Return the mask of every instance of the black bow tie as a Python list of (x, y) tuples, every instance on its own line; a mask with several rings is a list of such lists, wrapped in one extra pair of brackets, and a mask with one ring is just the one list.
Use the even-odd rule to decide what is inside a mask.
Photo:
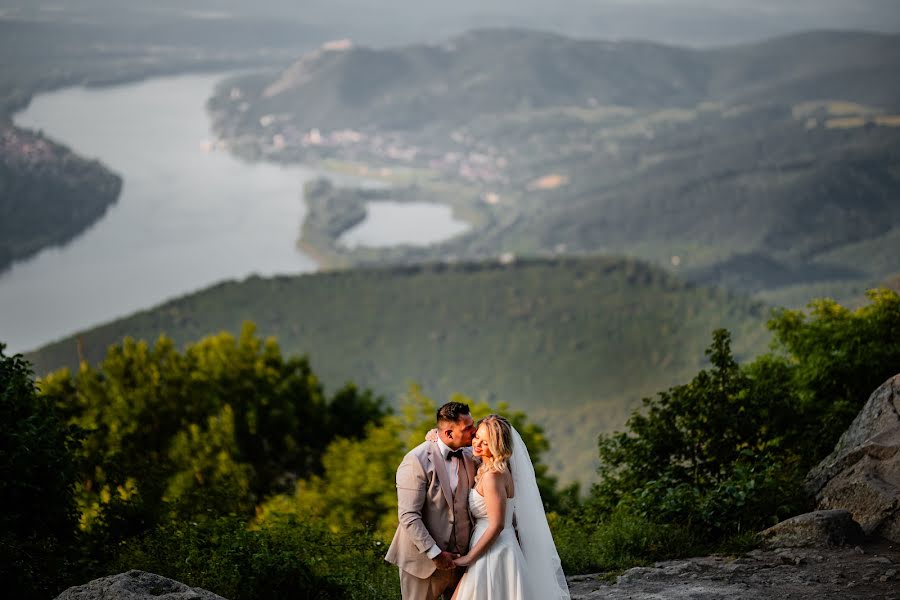
[(458, 449), (456, 450), (452, 450), (448, 452), (447, 458), (448, 460), (454, 457), (458, 458), (456, 459), (461, 459), (463, 455), (463, 451), (462, 449)]

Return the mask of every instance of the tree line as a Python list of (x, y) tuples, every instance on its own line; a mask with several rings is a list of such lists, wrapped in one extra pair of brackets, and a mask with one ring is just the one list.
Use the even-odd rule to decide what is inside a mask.
[[(4, 507), (0, 535), (0, 575), (23, 598), (45, 598), (95, 577), (135, 568), (156, 572), (231, 598), (395, 598), (398, 577), (381, 559), (397, 523), (394, 472), (404, 453), (422, 440), (433, 421), (437, 403), (413, 385), (396, 409), (374, 393), (349, 383), (328, 395), (305, 357), (284, 357), (276, 340), (260, 338), (248, 323), (239, 335), (214, 334), (180, 350), (164, 336), (152, 344), (129, 339), (110, 347), (102, 363), (58, 371), (38, 380), (22, 356), (6, 356), (0, 346), (0, 480)], [(600, 482), (583, 496), (575, 486), (561, 490), (540, 460), (550, 445), (541, 428), (523, 413), (466, 398), (476, 417), (497, 411), (508, 415), (522, 434), (536, 463), (545, 502), (567, 572), (612, 571), (677, 553), (752, 546), (756, 531), (808, 507), (802, 483), (808, 469), (827, 454), (873, 389), (900, 368), (900, 295), (887, 290), (871, 291), (869, 303), (853, 311), (826, 299), (812, 303), (808, 312), (779, 310), (768, 323), (775, 337), (771, 351), (742, 366), (732, 358), (729, 332), (717, 329), (707, 352), (710, 364), (687, 383), (659, 393), (631, 416), (623, 432), (599, 436)]]

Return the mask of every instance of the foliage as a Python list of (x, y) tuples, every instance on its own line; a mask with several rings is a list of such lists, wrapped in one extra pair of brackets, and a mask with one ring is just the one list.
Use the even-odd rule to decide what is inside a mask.
[[(257, 338), (253, 325), (246, 324), (239, 338), (226, 334), (209, 337), (179, 352), (169, 338), (161, 337), (154, 347), (129, 339), (110, 349), (106, 358), (96, 369), (83, 364), (74, 377), (66, 370), (48, 376), (42, 383), (43, 397), (53, 402), (68, 419), (87, 433), (79, 452), (82, 468), (76, 490), (82, 528), (99, 536), (134, 534), (162, 520), (171, 511), (196, 518), (233, 514), (251, 515), (258, 499), (288, 487), (294, 479), (321, 471), (321, 455), (336, 434), (352, 437), (362, 435), (365, 424), (378, 420), (385, 412), (381, 400), (348, 385), (329, 400), (305, 358), (283, 358), (276, 341)], [(120, 517), (133, 527), (122, 531)]]
[(757, 378), (737, 365), (731, 354), (727, 330), (716, 330), (708, 352), (713, 369), (701, 371), (689, 384), (674, 387), (645, 402), (647, 412), (634, 414), (628, 421), (628, 432), (601, 437), (599, 445), (602, 481), (594, 490), (595, 501), (607, 510), (622, 504), (640, 516), (702, 529), (716, 535), (734, 529), (762, 527), (798, 508), (797, 473), (790, 461), (776, 460), (785, 440), (777, 436), (790, 427), (789, 382), (785, 369), (759, 370)]
[[(104, 360), (107, 347), (128, 335), (151, 341), (165, 331), (179, 348), (215, 331), (238, 331), (247, 314), (255, 315), (260, 334), (276, 335), (284, 353), (310, 353), (316, 376), (331, 391), (349, 380), (376, 390), (397, 405), (410, 381), (418, 382), (431, 397), (447, 398), (457, 391), (495, 404), (502, 401), (535, 417), (540, 411), (546, 435), (554, 443), (546, 458), (562, 481), (587, 480), (595, 470), (595, 453), (585, 441), (622, 423), (640, 398), (689, 378), (703, 366), (702, 352), (712, 327), (728, 327), (736, 336), (735, 354), (746, 358), (764, 351), (768, 342), (763, 305), (725, 291), (688, 285), (665, 272), (638, 261), (614, 257), (518, 260), (510, 266), (492, 262), (450, 265), (440, 264), (331, 272), (224, 283), (80, 334), (84, 355), (92, 365)], [(38, 371), (71, 363), (76, 340), (69, 338), (32, 354)]]
[(804, 427), (811, 435), (801, 438), (808, 464), (827, 455), (873, 391), (889, 377), (900, 371), (900, 294), (885, 288), (867, 292), (869, 303), (853, 311), (826, 298), (809, 304), (809, 315), (793, 310), (780, 310), (768, 325), (776, 334), (776, 350), (791, 366), (794, 387), (797, 391), (800, 415), (804, 420)]
[[(395, 472), (406, 451), (424, 441), (425, 435), (434, 425), (437, 403), (423, 394), (419, 387), (411, 385), (400, 414), (387, 416), (379, 423), (370, 424), (364, 437), (358, 440), (337, 439), (328, 447), (323, 458), (324, 474), (298, 482), (294, 493), (274, 496), (262, 504), (258, 510), (256, 522), (259, 526), (282, 522), (288, 519), (321, 521), (327, 523), (332, 531), (347, 533), (364, 530), (373, 530), (377, 538), (385, 542), (390, 541), (397, 526)], [(452, 400), (468, 403), (475, 419), (497, 412), (504, 414), (522, 435), (533, 461), (545, 503), (551, 508), (556, 506), (555, 480), (547, 474), (541, 459), (549, 445), (539, 426), (529, 423), (524, 413), (510, 410), (503, 403), (494, 408), (483, 402), (476, 402), (462, 395), (454, 395)]]
[(0, 500), (0, 578), (4, 583), (4, 593), (20, 598), (44, 598), (54, 596), (60, 583), (72, 568), (72, 551), (76, 543), (77, 515), (73, 491), (78, 469), (71, 452), (78, 442), (78, 431), (66, 425), (51, 402), (37, 394), (30, 366), (20, 355), (8, 356), (4, 354), (5, 345), (0, 343)]
[(186, 517), (222, 512), (222, 507), (232, 507), (231, 515), (252, 513), (255, 498), (251, 490), (251, 481), (255, 473), (251, 465), (235, 461), (240, 452), (234, 434), (234, 412), (227, 403), (218, 415), (209, 417), (207, 426), (204, 430), (194, 423), (175, 435), (169, 451), (169, 458), (174, 465), (180, 465), (184, 468), (169, 477), (163, 501), (176, 504), (179, 509), (190, 511)]
[(135, 568), (160, 574), (191, 585), (208, 589), (232, 600), (274, 600), (288, 597), (312, 600), (341, 599), (385, 599), (396, 597), (396, 570), (383, 562), (383, 546), (366, 535), (337, 536), (318, 524), (290, 520), (263, 529), (249, 530), (244, 521), (233, 517), (220, 517), (199, 523), (186, 521), (169, 523), (142, 537), (128, 541), (111, 568), (116, 572)]
[(551, 519), (551, 528), (564, 570), (569, 575), (583, 573), (614, 572), (656, 561), (688, 555), (700, 551), (701, 546), (697, 536), (684, 526), (673, 524), (662, 524), (623, 510), (615, 510), (600, 522), (569, 517)]
[[(36, 391), (28, 364), (19, 356), (2, 358), (2, 484), (5, 504), (2, 550), (10, 578), (26, 597), (48, 597), (60, 587), (112, 571), (136, 568), (154, 571), (235, 598), (396, 598), (396, 571), (382, 563), (385, 546), (396, 526), (394, 473), (405, 452), (422, 441), (433, 425), (437, 402), (411, 385), (397, 414), (385, 412), (381, 399), (348, 383), (329, 399), (305, 358), (283, 358), (275, 341), (259, 339), (249, 324), (238, 339), (226, 333), (207, 338), (179, 352), (166, 337), (153, 346), (130, 340), (112, 348), (97, 369), (84, 364), (74, 376), (65, 371), (48, 376)], [(710, 547), (745, 549), (757, 529), (803, 508), (802, 474), (834, 444), (835, 438), (868, 395), (898, 365), (900, 304), (896, 292), (872, 292), (872, 304), (851, 312), (828, 301), (813, 303), (810, 316), (782, 310), (769, 323), (776, 336), (773, 351), (742, 367), (732, 355), (729, 332), (717, 329), (707, 353), (710, 364), (689, 382), (661, 392), (628, 420), (628, 431), (599, 438), (602, 480), (582, 507), (574, 489), (558, 491), (543, 462), (549, 445), (543, 431), (520, 411), (455, 394), (451, 399), (468, 403), (476, 419), (496, 411), (507, 416), (522, 435), (533, 460), (560, 554), (568, 572), (612, 571)]]
[(740, 367), (731, 355), (729, 332), (717, 329), (708, 352), (712, 368), (700, 372), (690, 383), (673, 387), (645, 401), (645, 412), (635, 412), (627, 422), (627, 431), (599, 437), (602, 482), (594, 488), (587, 511), (603, 515), (616, 508), (662, 523), (678, 523), (704, 533), (707, 540), (757, 530), (804, 509), (803, 478), (808, 469), (827, 455), (874, 388), (895, 372), (900, 361), (900, 295), (882, 290), (870, 292), (871, 304), (852, 312), (829, 300), (812, 302), (810, 316), (794, 311), (777, 312), (768, 325), (775, 332), (774, 351)]

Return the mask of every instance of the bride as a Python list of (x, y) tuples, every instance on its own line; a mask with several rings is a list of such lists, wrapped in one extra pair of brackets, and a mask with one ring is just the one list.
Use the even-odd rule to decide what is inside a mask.
[[(469, 493), (469, 508), (475, 523), (468, 553), (453, 561), (457, 566), (468, 567), (453, 595), (453, 600), (566, 600), (570, 597), (558, 554), (550, 533), (528, 451), (518, 432), (502, 416), (490, 415), (479, 422), (472, 444), (474, 455), (481, 458), (482, 463), (475, 478), (476, 485)], [(513, 529), (514, 516), (517, 527)]]

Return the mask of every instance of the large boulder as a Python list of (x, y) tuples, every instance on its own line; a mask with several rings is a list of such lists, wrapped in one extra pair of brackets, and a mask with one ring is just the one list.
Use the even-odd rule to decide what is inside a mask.
[(135, 570), (93, 580), (84, 585), (70, 587), (59, 595), (55, 600), (226, 600), (220, 596), (201, 588), (193, 588), (182, 583), (156, 574)]
[(843, 545), (860, 541), (863, 536), (863, 532), (859, 524), (854, 521), (849, 511), (843, 510), (824, 510), (804, 514), (793, 517), (763, 531), (760, 535), (763, 547), (770, 548), (810, 547), (828, 545)]
[(846, 432), (841, 437), (834, 451), (808, 474), (806, 482), (807, 490), (816, 500), (820, 510), (847, 509), (867, 534), (881, 536), (900, 543), (900, 374), (887, 381), (874, 392)]

